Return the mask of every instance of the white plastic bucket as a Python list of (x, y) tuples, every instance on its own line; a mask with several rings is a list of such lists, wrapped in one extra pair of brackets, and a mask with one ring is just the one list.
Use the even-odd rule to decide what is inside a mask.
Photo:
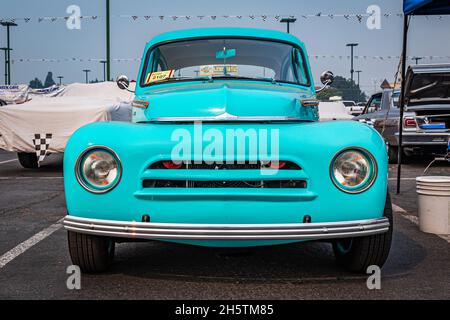
[(420, 186), (425, 187), (425, 186), (434, 187), (437, 185), (439, 187), (446, 187), (450, 188), (450, 182), (448, 183), (437, 183), (439, 184), (434, 183), (424, 182), (420, 182)]
[(418, 209), (419, 227), (421, 231), (429, 233), (444, 235), (450, 234), (450, 177), (444, 176), (422, 176), (424, 177), (416, 177), (418, 198)]

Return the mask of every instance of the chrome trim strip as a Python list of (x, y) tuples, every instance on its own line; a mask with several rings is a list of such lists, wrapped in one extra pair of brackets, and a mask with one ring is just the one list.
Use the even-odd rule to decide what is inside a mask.
[(207, 240), (310, 240), (343, 238), (364, 236), (388, 232), (390, 225), (389, 220), (385, 217), (373, 219), (322, 223), (296, 223), (274, 224), (195, 224), (173, 223), (152, 223), (91, 219), (67, 215), (64, 219), (63, 224), (66, 230), (95, 235), (121, 238), (150, 239)]
[(433, 141), (435, 142), (420, 141), (416, 142), (412, 141), (411, 142), (405, 141), (406, 142), (402, 142), (402, 146), (444, 146), (448, 145), (448, 141)]
[(439, 66), (427, 65), (423, 65), (426, 67), (422, 68), (413, 68), (413, 72), (416, 74), (431, 73), (449, 73), (450, 71), (449, 66)]
[(300, 101), (302, 106), (305, 107), (318, 107), (320, 101), (316, 99), (303, 99), (301, 100)]
[[(426, 131), (428, 132), (422, 131), (403, 131), (403, 136), (414, 137), (420, 137), (435, 136), (450, 137), (450, 133), (449, 131), (445, 132), (440, 131), (438, 132), (432, 132)], [(398, 137), (398, 133), (395, 133), (395, 136)], [(436, 130), (441, 130), (439, 129), (438, 129)]]
[(168, 121), (182, 121), (186, 122), (201, 121), (301, 121), (301, 119), (297, 117), (283, 116), (238, 116), (227, 113), (225, 113), (215, 116), (210, 116), (200, 117), (196, 116), (192, 117), (159, 117), (150, 120), (153, 121), (161, 121), (159, 122)]

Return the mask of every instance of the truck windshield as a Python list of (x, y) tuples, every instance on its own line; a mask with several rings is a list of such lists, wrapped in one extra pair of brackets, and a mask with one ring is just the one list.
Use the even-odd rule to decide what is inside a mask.
[(234, 79), (255, 80), (290, 83), (306, 86), (310, 85), (309, 75), (304, 55), (301, 49), (290, 44), (266, 40), (259, 40), (240, 38), (209, 38), (173, 42), (156, 46), (148, 52), (140, 81), (142, 87), (154, 84), (174, 81), (216, 79)]

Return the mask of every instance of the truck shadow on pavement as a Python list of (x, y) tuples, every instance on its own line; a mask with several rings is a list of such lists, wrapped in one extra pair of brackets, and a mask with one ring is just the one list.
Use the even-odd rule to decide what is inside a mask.
[[(322, 242), (310, 242), (276, 246), (245, 248), (213, 248), (156, 242), (147, 243), (131, 243), (119, 244), (116, 249), (116, 260), (109, 273), (114, 274), (123, 274), (135, 277), (168, 280), (177, 280), (191, 282), (222, 282), (245, 283), (297, 283), (347, 281), (365, 281), (368, 275), (351, 273), (336, 265), (331, 244)], [(382, 278), (402, 277), (406, 275), (419, 263), (425, 259), (426, 251), (420, 244), (402, 232), (395, 232), (393, 245), (389, 258), (382, 270)]]

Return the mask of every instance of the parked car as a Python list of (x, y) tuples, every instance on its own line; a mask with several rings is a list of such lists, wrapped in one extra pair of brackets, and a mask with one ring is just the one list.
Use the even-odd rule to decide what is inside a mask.
[(347, 109), (349, 114), (356, 116), (356, 115), (360, 115), (364, 109), (364, 106), (361, 106), (357, 105), (355, 101), (354, 101), (345, 100), (341, 102), (344, 104)]
[[(409, 67), (406, 77), (405, 95), (405, 109), (402, 123), (404, 156), (410, 156), (416, 154), (446, 154), (450, 135), (450, 99), (449, 95), (450, 71), (450, 63), (440, 65), (417, 65)], [(398, 160), (398, 133), (400, 112), (398, 106), (400, 90), (385, 89), (382, 93), (378, 93), (372, 96), (362, 114), (354, 119), (372, 124), (383, 136), (389, 148), (389, 161), (396, 164)]]
[(359, 102), (358, 101), (357, 106), (363, 107), (363, 110), (364, 108), (367, 103), (368, 102)]
[(342, 101), (328, 102), (322, 102), (322, 100), (319, 104), (318, 110), (319, 114), (319, 119), (320, 121), (343, 120), (351, 120), (354, 118), (350, 114), (349, 115), (345, 106)]
[[(392, 234), (392, 209), (387, 187), (387, 153), (383, 139), (374, 129), (355, 121), (339, 121), (319, 122), (314, 84), (305, 45), (292, 35), (283, 32), (253, 29), (224, 28), (220, 29), (196, 29), (164, 33), (151, 40), (145, 48), (136, 85), (132, 123), (98, 122), (84, 126), (73, 134), (66, 147), (64, 161), (64, 181), (68, 214), (63, 221), (68, 233), (69, 251), (73, 262), (85, 272), (101, 272), (113, 262), (115, 242), (153, 240), (214, 247), (238, 247), (275, 245), (316, 240), (331, 241), (338, 262), (352, 271), (363, 272), (371, 265), (383, 266), (389, 252)], [(323, 85), (330, 84), (334, 78), (331, 72), (325, 72), (321, 78)], [(119, 87), (126, 89), (129, 83), (127, 77), (121, 75), (117, 80)]]
[(370, 97), (361, 115), (353, 118), (353, 119), (367, 124), (374, 127), (383, 137), (388, 148), (389, 163), (397, 163), (398, 155), (398, 141), (399, 111), (397, 104), (401, 92), (397, 90), (386, 89), (381, 92), (375, 94)]

